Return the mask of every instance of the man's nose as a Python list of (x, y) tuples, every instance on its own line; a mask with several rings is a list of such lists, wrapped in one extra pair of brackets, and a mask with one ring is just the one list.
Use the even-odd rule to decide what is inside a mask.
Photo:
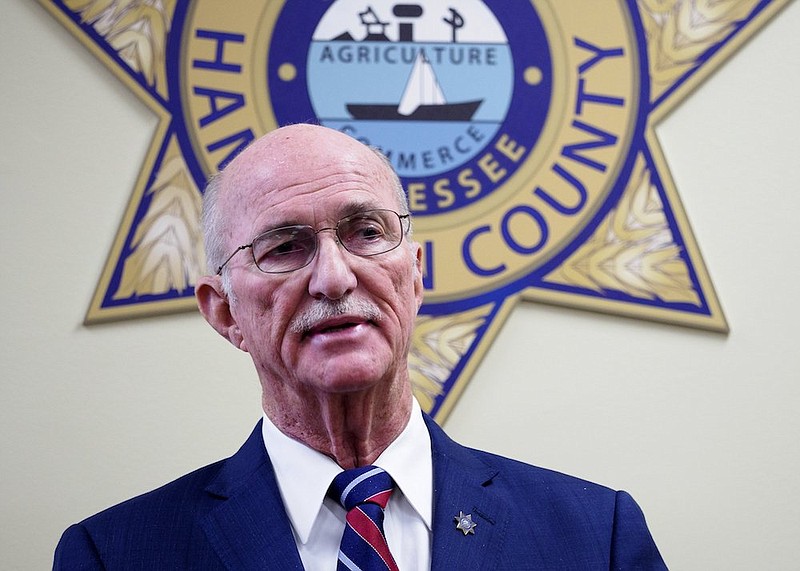
[(323, 296), (329, 299), (340, 299), (357, 286), (357, 279), (351, 268), (349, 259), (351, 255), (339, 243), (333, 228), (320, 230), (317, 235), (317, 250), (315, 258), (312, 262), (311, 275), (309, 282), (309, 294), (316, 298)]

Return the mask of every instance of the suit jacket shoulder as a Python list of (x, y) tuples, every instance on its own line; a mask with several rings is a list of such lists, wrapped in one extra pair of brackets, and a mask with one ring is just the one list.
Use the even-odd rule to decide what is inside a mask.
[(56, 548), (54, 569), (263, 569), (271, 568), (302, 569), (270, 461), (264, 449), (260, 422), (235, 456), (199, 469), (157, 489), (105, 510), (67, 529)]
[[(666, 569), (647, 527), (641, 510), (628, 494), (557, 472), (459, 445), (450, 439), (431, 419), (426, 417), (432, 440), (434, 463), (434, 496), (433, 569), (457, 568), (472, 561), (472, 567), (493, 569)], [(467, 534), (457, 528), (456, 515), (468, 513), (477, 525)]]

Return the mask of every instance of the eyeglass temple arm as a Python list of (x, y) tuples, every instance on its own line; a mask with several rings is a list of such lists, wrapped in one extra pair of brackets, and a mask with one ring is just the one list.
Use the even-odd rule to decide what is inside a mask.
[(406, 227), (404, 231), (404, 233), (408, 233), (410, 229), (411, 223), (411, 215), (409, 214), (398, 215), (398, 217), (400, 218), (401, 222), (404, 221), (406, 222)]
[(217, 268), (216, 275), (221, 275), (222, 270), (239, 251), (252, 247), (252, 243), (250, 244), (240, 246), (230, 254), (226, 260)]

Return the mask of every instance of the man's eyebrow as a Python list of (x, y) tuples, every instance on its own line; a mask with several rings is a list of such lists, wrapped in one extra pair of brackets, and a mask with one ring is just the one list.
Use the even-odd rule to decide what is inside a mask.
[(345, 217), (365, 211), (380, 208), (375, 202), (361, 200), (359, 201), (354, 201), (344, 204), (338, 211), (339, 218)]
[(308, 225), (296, 218), (285, 218), (276, 222), (274, 221), (267, 223), (258, 227), (253, 236), (257, 237), (265, 233), (283, 228), (295, 226)]
[[(336, 223), (340, 219), (365, 211), (381, 208), (376, 202), (364, 200), (359, 200), (346, 202), (340, 207), (337, 210), (332, 223)], [(292, 216), (273, 221), (260, 227), (254, 236), (258, 236), (267, 232), (285, 227), (313, 225), (303, 221), (296, 216)]]

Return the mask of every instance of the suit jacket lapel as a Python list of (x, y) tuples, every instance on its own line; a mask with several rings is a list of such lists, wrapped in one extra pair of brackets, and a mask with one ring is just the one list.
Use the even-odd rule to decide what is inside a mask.
[[(482, 569), (495, 568), (494, 560), (501, 551), (508, 531), (508, 505), (502, 498), (491, 493), (490, 481), (497, 475), (497, 470), (478, 459), (465, 448), (452, 441), (426, 414), (425, 419), (431, 435), (433, 454), (434, 492), (432, 570), (465, 568)], [(466, 535), (456, 527), (455, 517), (461, 512), (471, 515), (472, 521), (477, 524), (473, 533)]]
[(249, 439), (235, 455), (228, 459), (215, 480), (207, 487), (206, 491), (222, 500), (200, 523), (214, 549), (228, 568), (237, 570), (278, 568), (283, 569), (303, 569), (269, 458), (264, 447), (259, 422)]
[[(199, 523), (213, 548), (228, 568), (237, 570), (273, 568), (303, 570), (302, 565), (269, 458), (264, 448), (260, 422), (247, 441), (237, 453), (226, 461), (217, 477), (205, 490), (217, 498), (221, 501)], [(498, 471), (480, 460), (467, 449), (451, 440), (429, 416), (423, 415), (431, 436), (433, 460), (434, 498), (433, 521), (432, 570), (460, 568), (495, 568), (494, 561), (503, 548), (509, 525), (509, 511), (506, 501), (491, 492), (490, 484)], [(470, 515), (476, 524), (475, 533), (466, 535), (456, 528), (455, 517), (460, 511)]]

